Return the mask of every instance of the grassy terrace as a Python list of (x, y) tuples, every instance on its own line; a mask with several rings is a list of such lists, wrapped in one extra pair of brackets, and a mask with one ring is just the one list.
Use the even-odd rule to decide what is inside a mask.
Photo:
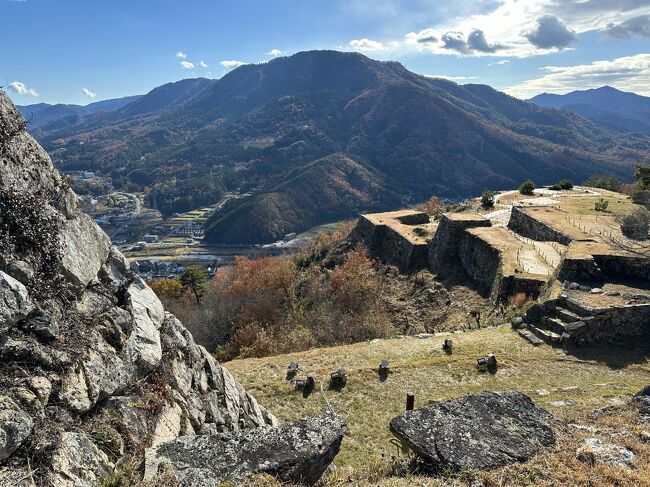
[[(381, 460), (395, 455), (397, 449), (390, 443), (389, 420), (403, 411), (407, 391), (415, 393), (417, 408), (436, 401), (487, 390), (521, 390), (562, 419), (581, 422), (589, 412), (597, 408), (626, 403), (628, 396), (650, 382), (650, 366), (645, 359), (649, 350), (626, 350), (620, 353), (615, 350), (595, 349), (574, 356), (547, 346), (534, 348), (508, 328), (501, 327), (458, 334), (448, 334), (426, 339), (389, 339), (265, 358), (232, 361), (225, 365), (257, 399), (283, 421), (325, 412), (326, 407), (318, 389), (306, 398), (284, 381), (288, 362), (297, 361), (304, 373), (315, 374), (317, 383), (341, 366), (349, 373), (348, 385), (341, 392), (325, 391), (335, 411), (348, 416), (349, 428), (336, 461), (339, 473), (331, 477), (326, 485), (339, 485), (337, 475), (343, 472), (356, 472), (358, 485), (450, 485), (435, 479), (382, 479), (384, 475), (375, 473)], [(569, 432), (561, 438), (557, 454), (543, 454), (527, 464), (507, 468), (514, 480), (493, 485), (555, 485), (561, 481), (567, 485), (586, 485), (579, 482), (581, 475), (595, 475), (593, 485), (612, 485), (610, 476), (615, 474), (619, 485), (641, 485), (642, 472), (632, 474), (610, 473), (606, 467), (590, 467), (575, 461), (575, 449), (588, 432)], [(495, 375), (479, 372), (475, 367), (477, 357), (493, 352), (499, 361), (499, 369)], [(634, 414), (629, 409), (600, 421), (604, 430), (623, 431), (617, 421)], [(521, 479), (540, 476), (539, 468), (558, 469), (546, 483), (528, 483)], [(649, 465), (650, 449), (630, 439), (641, 465)], [(382, 359), (391, 360), (391, 372), (385, 383), (379, 380), (376, 369)], [(454, 339), (454, 354), (444, 354), (440, 346), (445, 336)], [(633, 419), (627, 418), (625, 425), (631, 432), (634, 428)], [(452, 482), (460, 482), (459, 477), (453, 475)], [(619, 444), (627, 437), (622, 432)], [(568, 465), (557, 465), (559, 459)]]

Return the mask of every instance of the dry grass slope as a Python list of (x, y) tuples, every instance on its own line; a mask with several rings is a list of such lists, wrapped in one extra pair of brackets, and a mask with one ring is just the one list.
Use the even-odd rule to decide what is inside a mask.
[[(326, 486), (353, 485), (410, 486), (469, 485), (473, 479), (482, 479), (492, 486), (630, 486), (650, 485), (650, 447), (641, 442), (638, 435), (644, 426), (635, 423), (637, 415), (628, 402), (628, 396), (650, 382), (650, 367), (646, 359), (648, 350), (626, 350), (622, 352), (592, 349), (577, 356), (568, 355), (564, 351), (545, 346), (534, 348), (508, 328), (501, 327), (458, 334), (449, 334), (426, 339), (390, 339), (264, 358), (231, 361), (226, 366), (249, 391), (283, 421), (325, 412), (326, 407), (318, 389), (307, 398), (284, 381), (287, 364), (296, 360), (304, 373), (315, 374), (318, 382), (340, 366), (349, 372), (349, 383), (341, 392), (325, 391), (336, 412), (348, 416), (349, 428), (333, 472), (323, 481)], [(437, 478), (409, 474), (391, 475), (391, 465), (405, 463), (392, 444), (388, 421), (403, 411), (406, 392), (415, 392), (417, 408), (436, 401), (487, 390), (511, 390), (525, 392), (564, 421), (560, 430), (558, 447), (553, 451), (541, 453), (529, 462), (486, 473), (449, 473)], [(629, 472), (613, 467), (587, 465), (576, 460), (575, 451), (588, 436), (597, 436), (632, 449), (637, 456), (637, 467)], [(478, 372), (475, 367), (476, 358), (493, 352), (500, 361), (496, 375)], [(391, 372), (385, 383), (379, 380), (376, 368), (382, 359), (391, 360)], [(446, 356), (439, 345), (446, 336), (454, 340), (454, 353)], [(587, 424), (596, 428), (597, 433), (571, 427), (569, 423)], [(607, 406), (611, 408), (607, 414), (594, 416), (592, 410)]]

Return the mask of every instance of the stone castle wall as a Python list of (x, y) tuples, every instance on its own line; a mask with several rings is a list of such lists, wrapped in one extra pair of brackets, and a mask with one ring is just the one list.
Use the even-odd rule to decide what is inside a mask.
[(435, 273), (443, 271), (459, 259), (459, 246), (466, 229), (470, 228), (491, 226), (491, 222), (480, 215), (473, 215), (473, 218), (465, 218), (461, 219), (453, 214), (446, 214), (441, 216), (438, 228), (435, 237), (429, 242), (428, 253), (428, 261), (429, 269)]
[(564, 257), (559, 265), (558, 274), (558, 280), (563, 281), (568, 280), (572, 281), (581, 280), (592, 280), (600, 278), (601, 274), (600, 270), (592, 256), (579, 257), (581, 258)]
[(468, 232), (463, 231), (460, 236), (458, 243), (458, 258), (460, 263), (463, 268), (476, 284), (480, 291), (487, 294), (493, 294), (494, 287), (498, 285), (501, 263), (501, 259), (499, 250), (489, 245), (489, 243), (475, 235)]
[[(427, 244), (415, 244), (387, 225), (375, 224), (362, 214), (350, 237), (354, 241), (360, 241), (364, 243), (375, 257), (389, 264), (397, 266), (402, 273), (412, 273), (427, 267), (428, 253)], [(418, 214), (401, 217), (400, 222), (407, 224), (419, 224), (424, 223), (423, 218)], [(429, 217), (424, 214), (427, 223)]]
[(625, 276), (650, 280), (650, 259), (639, 256), (603, 255), (596, 254), (594, 257), (595, 262), (601, 270), (603, 274), (610, 276)]
[(523, 209), (513, 206), (508, 227), (518, 234), (531, 239), (541, 241), (552, 241), (557, 242), (563, 245), (568, 245), (571, 241), (570, 237), (552, 228), (544, 223), (537, 220), (528, 214)]
[(597, 342), (610, 341), (617, 338), (632, 337), (645, 337), (650, 336), (650, 304), (630, 304), (597, 309), (593, 311), (594, 320), (589, 323), (588, 333), (582, 337), (586, 343)]

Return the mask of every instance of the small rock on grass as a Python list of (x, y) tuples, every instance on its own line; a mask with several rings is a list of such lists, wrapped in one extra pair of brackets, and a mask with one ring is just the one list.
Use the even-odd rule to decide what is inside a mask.
[(627, 449), (614, 444), (604, 442), (596, 438), (588, 438), (580, 449), (577, 450), (577, 457), (579, 460), (590, 464), (605, 463), (628, 469), (633, 467), (635, 462), (635, 457), (634, 453)]

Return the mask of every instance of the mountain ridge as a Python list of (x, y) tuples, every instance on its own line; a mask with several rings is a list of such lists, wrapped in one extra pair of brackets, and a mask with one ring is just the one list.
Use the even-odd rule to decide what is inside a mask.
[(543, 93), (526, 101), (548, 108), (564, 109), (578, 114), (617, 131), (628, 132), (637, 132), (643, 134), (650, 135), (650, 98), (630, 92), (625, 92), (607, 85), (599, 88), (584, 90), (578, 90), (562, 95)]
[[(118, 111), (93, 115), (79, 125), (36, 129), (34, 133), (64, 170), (91, 169), (115, 182), (122, 181), (153, 193), (164, 215), (214, 203), (224, 191), (252, 192), (253, 198), (238, 200), (227, 206), (208, 223), (208, 238), (217, 243), (257, 243), (280, 238), (286, 233), (304, 230), (308, 222), (323, 223), (328, 214), (347, 219), (364, 210), (378, 210), (422, 200), (435, 193), (444, 198), (459, 199), (489, 189), (511, 187), (530, 177), (541, 183), (551, 183), (564, 177), (580, 181), (597, 172), (628, 176), (634, 163), (650, 161), (650, 138), (615, 132), (569, 112), (545, 109), (514, 98), (483, 85), (461, 85), (412, 73), (398, 63), (375, 61), (360, 54), (331, 51), (306, 51), (260, 64), (239, 67), (218, 80), (186, 80), (159, 87)], [(324, 177), (325, 184), (313, 186), (311, 195), (295, 184), (278, 195), (274, 188), (312, 161), (325, 160), (351, 171), (351, 160), (363, 176), (356, 179)], [(288, 220), (280, 213), (288, 201), (305, 211)], [(319, 198), (335, 206), (313, 206)], [(264, 205), (280, 197), (282, 205)], [(369, 187), (368, 175), (376, 181)], [(330, 199), (331, 194), (348, 196)], [(167, 91), (177, 95), (165, 98)], [(156, 108), (137, 109), (138, 105)]]
[(40, 103), (28, 105), (17, 105), (18, 110), (27, 119), (30, 128), (39, 128), (56, 121), (69, 117), (81, 117), (90, 115), (101, 112), (108, 112), (117, 110), (139, 99), (143, 95), (133, 95), (118, 98), (102, 100), (85, 105), (67, 104), (56, 104)]

